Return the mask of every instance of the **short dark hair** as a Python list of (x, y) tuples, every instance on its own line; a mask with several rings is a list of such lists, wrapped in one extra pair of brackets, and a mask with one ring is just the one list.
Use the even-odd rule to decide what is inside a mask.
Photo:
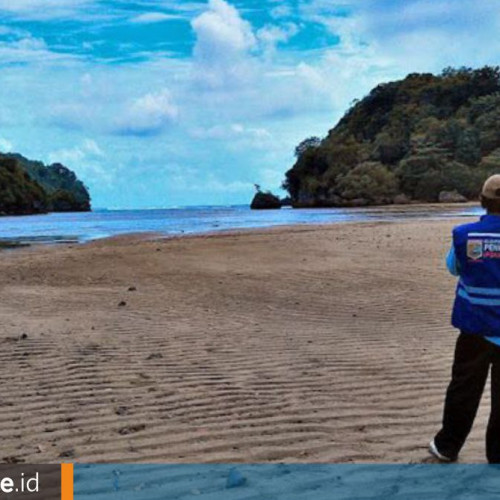
[(487, 198), (482, 195), (481, 194), (480, 200), (481, 202), (481, 206), (489, 213), (495, 213), (500, 214), (500, 199), (495, 199)]

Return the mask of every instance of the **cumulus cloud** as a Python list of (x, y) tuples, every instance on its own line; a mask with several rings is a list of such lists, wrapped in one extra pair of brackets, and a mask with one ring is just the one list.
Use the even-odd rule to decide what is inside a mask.
[(206, 11), (197, 17), (192, 23), (196, 38), (193, 62), (193, 80), (197, 94), (195, 100), (227, 122), (272, 118), (284, 119), (305, 111), (317, 110), (318, 106), (329, 109), (330, 99), (324, 95), (327, 86), (317, 84), (312, 77), (313, 70), (306, 72), (301, 61), (290, 60), (280, 64), (278, 46), (286, 43), (299, 32), (299, 26), (291, 22), (267, 24), (257, 30), (244, 19), (238, 10), (224, 0), (211, 0)]
[(264, 51), (269, 52), (274, 52), (278, 44), (287, 42), (299, 32), (299, 27), (294, 23), (287, 23), (283, 25), (267, 25), (259, 30), (256, 35), (263, 48)]
[(254, 72), (252, 67), (254, 62), (250, 56), (252, 50), (256, 47), (257, 41), (250, 24), (241, 17), (237, 9), (223, 0), (210, 0), (207, 11), (195, 18), (192, 22), (196, 37), (196, 43), (194, 48), (195, 68), (195, 77), (201, 86), (216, 88), (229, 86), (250, 84)]
[(197, 35), (197, 44), (194, 50), (195, 56), (204, 59), (211, 59), (222, 57), (235, 56), (242, 53), (254, 47), (256, 41), (250, 23), (242, 19), (237, 9), (233, 6), (223, 0), (210, 0), (207, 11), (202, 14), (193, 20), (192, 25)]
[(175, 122), (179, 113), (178, 107), (173, 101), (170, 91), (165, 89), (155, 93), (149, 93), (134, 100), (119, 119), (116, 125), (116, 132), (121, 135), (149, 136), (158, 134), (168, 126)]

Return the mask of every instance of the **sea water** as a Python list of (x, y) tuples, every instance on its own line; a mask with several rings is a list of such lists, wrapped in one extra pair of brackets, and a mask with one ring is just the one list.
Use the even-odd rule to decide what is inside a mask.
[(453, 207), (425, 206), (402, 206), (357, 208), (291, 209), (253, 211), (247, 206), (202, 206), (179, 208), (144, 210), (97, 210), (86, 213), (54, 213), (41, 215), (6, 217), (0, 217), (0, 241), (12, 241), (32, 243), (41, 242), (83, 242), (101, 238), (132, 233), (158, 233), (164, 235), (183, 235), (221, 231), (261, 228), (284, 225), (323, 224), (364, 221), (378, 221), (426, 218), (446, 218), (464, 216), (477, 216), (482, 213), (479, 207), (468, 205), (460, 206)]

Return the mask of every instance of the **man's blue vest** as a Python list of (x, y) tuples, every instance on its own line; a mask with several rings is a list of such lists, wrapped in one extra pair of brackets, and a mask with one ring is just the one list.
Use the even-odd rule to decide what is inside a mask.
[(494, 337), (500, 337), (500, 216), (492, 215), (484, 215), (478, 222), (459, 226), (453, 230), (453, 241), (460, 274), (452, 317), (452, 325), (464, 332)]

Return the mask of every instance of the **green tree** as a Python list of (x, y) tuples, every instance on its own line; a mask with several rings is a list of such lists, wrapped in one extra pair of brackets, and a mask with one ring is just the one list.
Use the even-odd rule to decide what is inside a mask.
[(314, 149), (319, 147), (321, 143), (321, 139), (319, 137), (313, 136), (304, 140), (298, 145), (296, 146), (295, 151), (295, 157), (299, 157), (303, 154), (309, 149), (312, 148)]
[(370, 203), (374, 203), (389, 202), (397, 192), (398, 188), (398, 184), (395, 174), (382, 164), (374, 162), (366, 162), (357, 166), (346, 174), (338, 177), (336, 185), (337, 190), (341, 197), (347, 200), (351, 200), (357, 198), (366, 200)]

